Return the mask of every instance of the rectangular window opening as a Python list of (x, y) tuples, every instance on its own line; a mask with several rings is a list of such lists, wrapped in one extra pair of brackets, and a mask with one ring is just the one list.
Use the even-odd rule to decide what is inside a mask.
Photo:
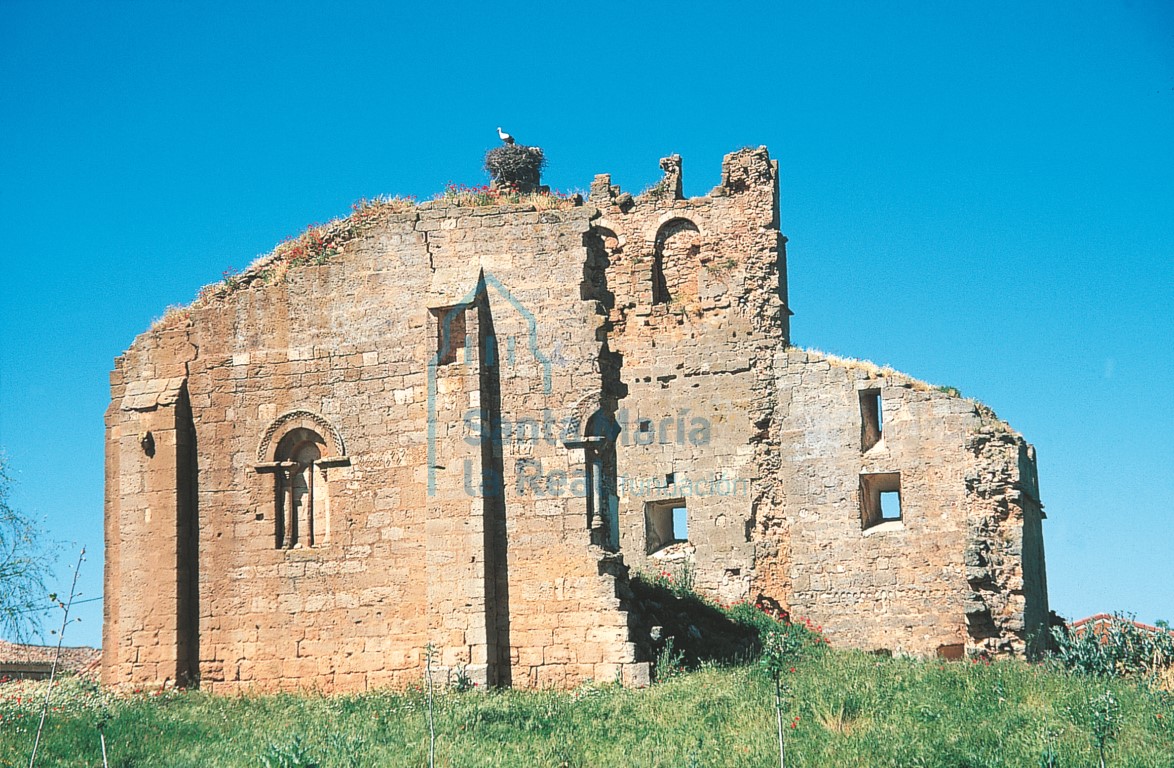
[(880, 441), (883, 435), (883, 422), (881, 393), (879, 389), (859, 391), (859, 398), (861, 418), (861, 452), (868, 451)]
[(688, 518), (686, 500), (682, 499), (663, 500), (647, 502), (645, 507), (646, 525), (646, 554), (652, 554), (671, 545), (688, 541)]
[(438, 365), (448, 365), (457, 361), (459, 351), (465, 349), (467, 332), (465, 306), (435, 308), (429, 311), (435, 316), (437, 336), (436, 349)]
[(901, 481), (899, 472), (864, 474), (860, 475), (860, 497), (862, 528), (866, 529), (882, 523), (899, 521), (903, 519), (901, 499)]

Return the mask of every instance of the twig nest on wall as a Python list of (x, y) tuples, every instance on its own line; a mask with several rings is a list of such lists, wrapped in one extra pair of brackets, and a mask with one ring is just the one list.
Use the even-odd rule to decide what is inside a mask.
[(490, 150), (485, 155), (484, 166), (496, 186), (511, 186), (522, 192), (532, 191), (540, 185), (541, 172), (547, 161), (541, 148), (516, 144), (511, 145), (507, 144)]

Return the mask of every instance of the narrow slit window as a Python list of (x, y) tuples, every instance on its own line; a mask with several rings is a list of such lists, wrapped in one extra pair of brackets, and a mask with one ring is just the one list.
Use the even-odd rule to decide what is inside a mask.
[(868, 451), (880, 441), (883, 435), (883, 416), (881, 394), (879, 389), (860, 391), (859, 396), (861, 419), (861, 452)]
[(459, 351), (466, 347), (466, 307), (462, 306), (438, 308), (431, 310), (436, 322), (436, 352), (438, 365), (448, 365), (457, 361)]
[(865, 474), (860, 475), (860, 500), (862, 528), (867, 529), (882, 523), (903, 521), (901, 490), (901, 480), (899, 472)]
[(654, 256), (651, 275), (652, 287), (652, 304), (668, 304), (671, 300), (664, 271), (663, 254), (659, 246)]

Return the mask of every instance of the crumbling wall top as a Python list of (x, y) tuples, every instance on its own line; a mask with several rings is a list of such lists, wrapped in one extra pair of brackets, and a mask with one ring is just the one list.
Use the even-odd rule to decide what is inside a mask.
[[(191, 305), (170, 307), (148, 332), (179, 329), (190, 323), (191, 311), (219, 302), (237, 291), (286, 281), (291, 270), (307, 266), (321, 266), (341, 255), (353, 243), (382, 226), (418, 228), (419, 221), (507, 214), (540, 214), (545, 211), (579, 207), (585, 202), (582, 196), (553, 194), (543, 190), (505, 193), (488, 187), (459, 187), (452, 185), (432, 201), (417, 202), (413, 197), (380, 197), (357, 201), (350, 215), (312, 226), (298, 236), (282, 242), (271, 251), (258, 257), (242, 272), (226, 271), (222, 280), (203, 287)], [(718, 198), (755, 193), (771, 198), (777, 210), (777, 163), (771, 160), (766, 147), (746, 148), (727, 154), (722, 161), (722, 183), (705, 196), (686, 199), (683, 194), (683, 163), (679, 154), (671, 154), (659, 161), (665, 176), (656, 184), (635, 197), (612, 185), (609, 174), (596, 175), (586, 201), (605, 212), (616, 207), (626, 214), (638, 200), (666, 210), (706, 206)]]
[(602, 208), (616, 206), (626, 213), (638, 200), (671, 205), (678, 201), (701, 205), (710, 199), (757, 191), (777, 198), (778, 162), (771, 160), (766, 146), (755, 148), (745, 148), (725, 155), (722, 164), (722, 181), (706, 196), (686, 198), (683, 193), (683, 162), (681, 156), (675, 153), (659, 160), (664, 176), (657, 183), (635, 196), (612, 184), (610, 174), (598, 174), (590, 186), (588, 201)]

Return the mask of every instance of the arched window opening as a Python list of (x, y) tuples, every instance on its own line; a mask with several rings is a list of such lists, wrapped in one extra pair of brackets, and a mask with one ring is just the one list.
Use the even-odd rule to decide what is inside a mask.
[(700, 231), (692, 221), (682, 218), (675, 218), (662, 225), (656, 234), (651, 275), (653, 304), (666, 304), (696, 297), (696, 276), (701, 249)]
[(621, 429), (612, 415), (602, 410), (597, 410), (587, 419), (583, 437), (563, 440), (566, 448), (583, 450), (585, 485), (586, 521), (592, 543), (614, 552), (619, 551), (619, 527), (615, 440)]
[(316, 431), (300, 426), (285, 434), (279, 442), (274, 456), (280, 468), (275, 486), (275, 537), (278, 548), (287, 549), (318, 546), (327, 543), (329, 536), (329, 498), (327, 468), (320, 463), (326, 448), (326, 441)]
[[(327, 419), (307, 409), (296, 409), (280, 415), (267, 428), (258, 446), (254, 468), (257, 473), (274, 475), (272, 530), (276, 549), (290, 549), (323, 546), (330, 543), (330, 472), (343, 472), (335, 477), (336, 481), (346, 477), (345, 469), (350, 463), (341, 434)], [(257, 510), (256, 521), (266, 520), (268, 516), (263, 510)]]
[(585, 433), (588, 486), (588, 524), (592, 532), (593, 542), (610, 551), (618, 551), (620, 547), (617, 485), (616, 476), (617, 460), (614, 442), (621, 428), (610, 413), (601, 409), (596, 411), (588, 418)]

